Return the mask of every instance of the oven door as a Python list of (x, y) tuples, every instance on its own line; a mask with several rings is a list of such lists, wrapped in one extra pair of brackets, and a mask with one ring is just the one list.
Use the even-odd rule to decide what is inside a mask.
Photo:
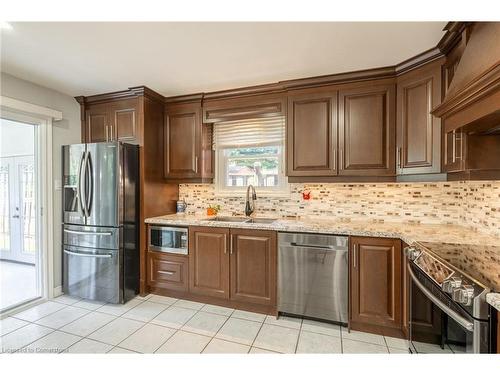
[(488, 322), (474, 319), (463, 310), (444, 293), (422, 272), (417, 267), (408, 263), (408, 270), (410, 281), (410, 309), (409, 324), (410, 352), (418, 353), (488, 353)]

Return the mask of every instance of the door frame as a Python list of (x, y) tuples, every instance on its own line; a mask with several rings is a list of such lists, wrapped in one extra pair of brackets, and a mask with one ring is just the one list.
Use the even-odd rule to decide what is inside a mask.
[(42, 273), (43, 277), (37, 276), (41, 283), (41, 297), (33, 301), (27, 301), (1, 312), (0, 316), (7, 311), (10, 313), (24, 309), (53, 297), (55, 293), (54, 286), (53, 215), (53, 194), (52, 145), (52, 121), (62, 120), (62, 112), (5, 96), (0, 96), (0, 116), (4, 118), (38, 125), (37, 138), (35, 142), (35, 151), (39, 157), (37, 159), (37, 171), (38, 175), (37, 188), (37, 215), (39, 222), (39, 243), (40, 247), (37, 256), (40, 267), (38, 268)]

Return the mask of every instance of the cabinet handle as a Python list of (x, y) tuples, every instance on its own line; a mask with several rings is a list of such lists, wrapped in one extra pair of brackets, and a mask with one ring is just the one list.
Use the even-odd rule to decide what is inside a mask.
[(227, 237), (228, 236), (224, 235), (224, 254), (227, 254)]
[(106, 125), (106, 140), (108, 143), (110, 139), (109, 130), (109, 125)]
[(353, 247), (353, 268), (356, 268), (357, 260), (357, 244), (354, 244)]
[(233, 253), (233, 237), (231, 233), (230, 235), (230, 255), (234, 254)]
[(336, 161), (336, 154), (337, 150), (335, 147), (333, 150), (333, 169), (336, 170), (337, 170)]
[(198, 173), (198, 156), (195, 156), (195, 173)]
[(397, 165), (400, 170), (402, 167), (402, 149), (403, 148), (399, 147), (397, 149)]
[(167, 271), (163, 271), (159, 270), (157, 272), (160, 274), (173, 275), (177, 272)]
[(343, 150), (341, 147), (339, 150), (339, 169), (343, 169)]

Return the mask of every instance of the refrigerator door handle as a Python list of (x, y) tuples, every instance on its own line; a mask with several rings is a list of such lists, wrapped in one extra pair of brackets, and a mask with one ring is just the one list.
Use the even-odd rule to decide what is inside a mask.
[(110, 254), (92, 254), (80, 253), (67, 250), (64, 250), (64, 253), (70, 255), (81, 257), (85, 257), (102, 258), (110, 258), (113, 256)]
[(88, 196), (86, 193), (86, 203), (87, 215), (90, 216), (91, 207), (92, 207), (93, 194), (93, 190), (94, 180), (93, 173), (92, 160), (90, 152), (87, 151), (87, 155), (86, 170), (87, 170), (86, 181), (87, 183), (87, 178), (89, 179), (88, 184), (89, 189), (88, 190)]
[[(85, 217), (87, 216), (86, 213), (86, 205), (84, 204), (85, 198), (85, 188), (84, 181), (85, 181), (82, 173), (84, 170), (86, 152), (84, 151), (82, 154), (80, 162), (78, 177), (77, 188), (78, 199), (82, 210)], [(82, 189), (82, 185), (83, 183), (83, 187)]]
[(99, 232), (83, 231), (73, 230), (67, 229), (62, 230), (66, 233), (75, 234), (87, 235), (106, 236), (110, 236), (114, 233), (110, 232)]

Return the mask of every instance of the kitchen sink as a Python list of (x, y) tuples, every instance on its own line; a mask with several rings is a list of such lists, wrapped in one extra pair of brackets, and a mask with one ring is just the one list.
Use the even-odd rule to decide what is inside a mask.
[(204, 219), (207, 221), (231, 222), (239, 223), (243, 223), (266, 224), (272, 223), (277, 220), (276, 219), (266, 218), (252, 218), (242, 217), (234, 216), (236, 217), (226, 216), (216, 216), (216, 217)]
[(249, 219), (245, 217), (240, 217), (222, 216), (216, 216), (216, 217), (205, 219), (207, 221), (211, 221), (228, 222), (232, 222), (243, 223), (248, 221)]
[(248, 223), (263, 224), (268, 224), (272, 223), (276, 221), (276, 219), (266, 218), (252, 218), (247, 221)]

